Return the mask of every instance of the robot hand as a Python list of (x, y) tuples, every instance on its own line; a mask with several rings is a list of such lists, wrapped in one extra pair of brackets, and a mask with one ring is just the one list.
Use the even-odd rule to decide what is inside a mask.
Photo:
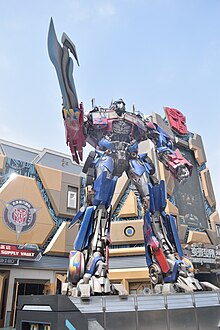
[(180, 182), (185, 182), (188, 177), (191, 176), (193, 167), (191, 163), (185, 158), (184, 157), (179, 150), (180, 149), (176, 149), (176, 151), (172, 153), (169, 154), (168, 157), (167, 167), (176, 179)]
[(184, 165), (179, 165), (177, 168), (176, 176), (177, 180), (181, 183), (185, 183), (188, 178), (190, 175), (189, 169)]

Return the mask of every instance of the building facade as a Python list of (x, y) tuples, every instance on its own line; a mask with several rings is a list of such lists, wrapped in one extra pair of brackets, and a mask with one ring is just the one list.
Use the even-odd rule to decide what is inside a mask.
[[(68, 264), (68, 254), (78, 230), (78, 225), (68, 230), (68, 225), (84, 200), (84, 178), (81, 172), (82, 166), (73, 164), (70, 156), (46, 149), (42, 151), (22, 146), (6, 141), (0, 140), (0, 307), (0, 325), (15, 325), (17, 299), (18, 295), (37, 294), (51, 294), (60, 293), (62, 284), (66, 279), (66, 271)], [(159, 163), (152, 143), (147, 141), (140, 144), (140, 153), (147, 151), (149, 156), (155, 164), (157, 178), (166, 180), (168, 197), (166, 211), (175, 216), (181, 243), (187, 256), (193, 261), (197, 278), (219, 285), (220, 261), (220, 221), (217, 209), (209, 171), (206, 165), (206, 156), (200, 135), (188, 132), (185, 117), (176, 109), (165, 108), (165, 119), (154, 112), (151, 116), (153, 121), (165, 130), (172, 138), (174, 142), (174, 148), (179, 148), (182, 153), (194, 166), (193, 174), (184, 185), (180, 185), (164, 167)], [(125, 174), (118, 180), (112, 203), (113, 209), (113, 215), (111, 229), (111, 236), (112, 244), (110, 250), (109, 272), (111, 281), (115, 283), (123, 283), (129, 293), (149, 293), (150, 283), (146, 265), (143, 238), (143, 231), (142, 208), (140, 196)]]

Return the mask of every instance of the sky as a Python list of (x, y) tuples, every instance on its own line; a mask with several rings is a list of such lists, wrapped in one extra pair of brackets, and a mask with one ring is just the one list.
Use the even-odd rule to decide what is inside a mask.
[(83, 101), (86, 112), (91, 109), (91, 99), (95, 98), (97, 105), (108, 107), (112, 99), (124, 98), (128, 112), (135, 105), (136, 109), (146, 114), (155, 112), (164, 117), (163, 106), (178, 108), (186, 117), (188, 130), (202, 136), (208, 162), (207, 166), (210, 170), (218, 206), (220, 202), (220, 149), (219, 145), (220, 99), (220, 0), (61, 0), (40, 0), (36, 1), (24, 0), (0, 0), (0, 138), (37, 149), (47, 148), (70, 154), (65, 144), (64, 130), (61, 113), (61, 95), (56, 75), (47, 53), (47, 36), (50, 19), (52, 16), (59, 41), (64, 31), (76, 44), (80, 67), (75, 66), (74, 77), (79, 101)]

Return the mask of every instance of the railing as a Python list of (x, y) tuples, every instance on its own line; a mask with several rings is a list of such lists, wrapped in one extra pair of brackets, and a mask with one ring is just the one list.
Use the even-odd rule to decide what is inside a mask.
[(137, 295), (130, 295), (125, 299), (114, 296), (92, 297), (88, 300), (84, 301), (79, 298), (70, 298), (79, 310), (89, 319), (97, 319), (105, 329), (136, 330), (148, 329), (155, 330), (161, 329), (166, 330), (179, 330), (183, 329), (192, 330), (203, 330), (220, 329), (220, 292), (203, 292), (191, 293), (171, 294), (163, 295), (159, 294)]

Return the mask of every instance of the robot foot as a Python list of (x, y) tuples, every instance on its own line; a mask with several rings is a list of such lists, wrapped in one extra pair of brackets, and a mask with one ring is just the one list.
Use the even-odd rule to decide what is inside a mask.
[(154, 289), (155, 293), (167, 294), (172, 293), (187, 293), (199, 291), (220, 291), (220, 288), (219, 288), (212, 284), (208, 282), (200, 282), (195, 278), (192, 276), (182, 277), (184, 276), (179, 276), (176, 282), (174, 283), (169, 283), (159, 284), (155, 285)]
[(81, 297), (81, 299), (89, 299), (91, 295), (92, 296), (97, 295), (118, 295), (122, 298), (128, 297), (128, 293), (122, 284), (110, 284), (110, 282), (108, 278), (102, 277), (99, 278), (95, 276), (92, 276), (89, 281), (90, 282), (86, 283), (82, 280), (76, 285), (74, 285), (71, 283), (64, 283), (62, 287), (62, 294), (74, 297)]

